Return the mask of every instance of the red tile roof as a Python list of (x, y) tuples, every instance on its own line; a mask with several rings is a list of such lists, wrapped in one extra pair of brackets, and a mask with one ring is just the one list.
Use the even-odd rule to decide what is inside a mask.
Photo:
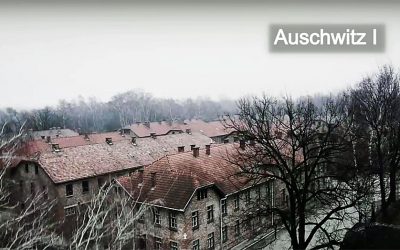
[(45, 137), (50, 136), (51, 138), (64, 137), (76, 136), (79, 135), (78, 133), (70, 129), (60, 129), (55, 128), (48, 130), (32, 131), (30, 132), (31, 136), (35, 139), (41, 139), (41, 137)]
[(161, 122), (151, 122), (147, 123), (147, 125), (144, 123), (138, 123), (127, 126), (123, 129), (129, 129), (133, 132), (139, 137), (148, 137), (153, 133), (158, 136), (161, 135), (165, 135), (169, 133), (171, 131), (175, 131), (184, 132), (184, 129), (182, 128), (182, 124), (175, 122), (169, 122), (163, 121)]
[[(151, 138), (136, 138), (136, 145), (132, 145), (130, 137), (123, 137), (117, 133), (92, 134), (89, 141), (86, 141), (83, 136), (64, 138), (58, 138), (51, 142), (59, 144), (61, 151), (57, 153), (53, 152), (51, 144), (48, 144), (41, 140), (31, 141), (26, 144), (24, 148), (20, 150), (19, 155), (29, 155), (31, 160), (37, 161), (55, 183), (59, 183), (130, 169), (139, 167), (150, 164), (156, 160), (168, 154), (172, 154), (177, 152), (179, 146), (185, 146), (186, 151), (190, 150), (190, 145), (194, 144), (203, 147), (207, 144), (213, 143), (211, 139), (200, 134), (196, 134), (190, 135), (185, 133), (173, 135), (160, 136), (155, 139)], [(113, 139), (113, 145), (108, 145), (104, 140), (109, 137)]]
[(219, 121), (214, 121), (206, 122), (202, 120), (198, 119), (194, 119), (190, 120), (185, 120), (186, 127), (191, 129), (192, 132), (198, 132), (203, 134), (209, 137), (214, 137), (228, 135), (232, 133), (233, 131), (232, 129), (228, 129)]
[[(166, 156), (144, 168), (143, 178), (143, 182), (142, 186), (139, 185), (140, 173), (136, 173), (130, 176), (119, 177), (117, 180), (133, 197), (137, 198), (142, 202), (149, 202), (157, 200), (163, 201), (164, 206), (170, 208), (183, 210), (197, 188), (212, 185), (214, 186), (225, 195), (231, 194), (251, 185), (250, 180), (244, 177), (238, 177), (236, 174), (240, 172), (239, 167), (229, 162), (229, 155), (233, 153), (237, 153), (237, 145), (229, 144), (224, 144), (211, 148), (211, 154), (207, 155), (204, 150), (200, 150), (199, 157), (194, 157), (192, 152), (182, 153)], [(156, 173), (156, 185), (152, 189), (152, 173)]]
[(163, 135), (167, 134), (171, 131), (177, 131), (186, 132), (186, 129), (189, 129), (193, 132), (197, 132), (205, 135), (209, 137), (212, 137), (228, 135), (234, 131), (231, 129), (226, 129), (223, 124), (219, 121), (214, 121), (206, 122), (200, 119), (193, 119), (187, 120), (183, 123), (173, 122), (150, 122), (147, 126), (143, 123), (138, 123), (131, 125), (125, 127), (124, 129), (129, 129), (133, 132), (139, 137), (146, 137), (150, 136), (150, 133), (155, 133), (155, 135)]

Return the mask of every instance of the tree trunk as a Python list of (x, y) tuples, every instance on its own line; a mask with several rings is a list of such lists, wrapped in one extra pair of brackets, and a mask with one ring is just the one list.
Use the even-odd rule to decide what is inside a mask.
[(384, 173), (383, 169), (380, 169), (379, 178), (380, 191), (381, 199), (381, 209), (383, 218), (386, 218), (387, 214), (387, 210), (386, 195), (385, 186)]
[(390, 190), (388, 200), (388, 205), (396, 201), (397, 186), (396, 183), (396, 170), (394, 166), (391, 166), (389, 180)]

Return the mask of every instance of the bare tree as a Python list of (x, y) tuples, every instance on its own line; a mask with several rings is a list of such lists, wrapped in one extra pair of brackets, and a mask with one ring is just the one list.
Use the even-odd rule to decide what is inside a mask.
[(145, 205), (140, 205), (137, 201), (133, 199), (126, 193), (122, 192), (121, 187), (114, 183), (109, 184), (105, 184), (86, 206), (83, 204), (81, 215), (77, 217), (77, 227), (73, 234), (70, 244), (70, 249), (98, 249), (104, 246), (111, 249), (122, 249), (128, 246), (134, 249), (135, 239), (135, 226), (140, 217), (148, 207)]
[[(349, 112), (349, 108), (341, 98), (333, 99), (327, 99), (319, 108), (309, 99), (294, 101), (288, 98), (282, 101), (264, 96), (239, 100), (238, 105), (239, 113), (236, 117), (231, 116), (224, 122), (226, 127), (235, 129), (244, 138), (250, 141), (249, 146), (239, 149), (233, 154), (229, 156), (231, 162), (238, 165), (242, 170), (240, 175), (249, 177), (257, 182), (269, 178), (275, 180), (275, 185), (278, 190), (275, 204), (271, 207), (270, 211), (277, 215), (290, 237), (293, 249), (310, 249), (332, 248), (339, 245), (345, 230), (343, 223), (339, 226), (338, 222), (353, 220), (358, 212), (354, 208), (368, 193), (369, 181), (357, 174), (357, 169), (352, 152), (352, 142), (353, 138), (351, 130), (353, 116)], [(338, 170), (342, 168), (347, 169), (347, 175), (339, 175)]]
[(10, 188), (12, 188), (12, 180), (7, 180), (6, 175), (7, 171), (12, 167), (14, 163), (19, 161), (18, 157), (15, 153), (25, 136), (23, 125), (17, 134), (9, 135), (4, 134), (4, 128), (7, 124), (4, 124), (3, 128), (0, 132), (0, 164), (1, 168), (0, 173), (0, 247), (11, 249), (28, 249), (39, 248), (44, 249), (51, 246), (57, 246), (62, 243), (60, 238), (53, 232), (57, 223), (52, 220), (53, 211), (56, 201), (48, 201), (46, 191), (38, 193), (34, 193), (23, 202), (23, 206), (20, 204), (14, 204), (10, 202)]

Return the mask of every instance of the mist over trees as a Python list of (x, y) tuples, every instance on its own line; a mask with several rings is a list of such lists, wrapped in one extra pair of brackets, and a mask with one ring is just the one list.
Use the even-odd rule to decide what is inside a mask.
[(114, 95), (109, 102), (101, 102), (95, 98), (86, 98), (80, 97), (73, 101), (60, 100), (57, 106), (52, 107), (48, 106), (43, 108), (31, 110), (18, 111), (12, 108), (0, 109), (0, 124), (8, 123), (6, 127), (7, 132), (15, 132), (17, 128), (21, 127), (22, 123), (26, 122), (26, 128), (37, 130), (45, 130), (56, 127), (73, 129), (82, 133), (93, 132), (112, 131), (136, 122), (171, 120), (176, 121), (195, 118), (200, 118), (206, 120), (214, 120), (225, 113), (234, 113), (236, 109), (235, 101), (229, 99), (214, 101), (208, 98), (204, 98), (177, 100), (170, 98), (157, 98), (148, 93), (138, 90), (134, 90)]

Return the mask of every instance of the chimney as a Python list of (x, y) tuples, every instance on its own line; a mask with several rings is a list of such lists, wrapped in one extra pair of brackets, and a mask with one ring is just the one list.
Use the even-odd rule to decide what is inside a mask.
[(206, 154), (209, 155), (210, 155), (210, 145), (205, 145), (206, 149)]
[(84, 134), (84, 139), (87, 141), (91, 140), (90, 139), (87, 133)]
[(245, 148), (245, 144), (246, 144), (244, 139), (241, 139), (240, 142), (240, 149), (244, 150)]
[(187, 134), (191, 134), (191, 129), (189, 128), (187, 128), (186, 131)]
[(156, 133), (155, 132), (151, 132), (150, 135), (153, 139), (156, 139)]
[(193, 155), (194, 157), (198, 157), (199, 155), (199, 147), (194, 147), (193, 150)]
[(145, 127), (150, 128), (150, 123), (151, 122), (148, 121), (144, 122), (144, 126), (147, 126)]
[(55, 144), (51, 144), (52, 146), (52, 150), (55, 152), (60, 152), (60, 149), (59, 144), (53, 143)]
[(156, 185), (156, 172), (152, 172), (151, 175), (151, 186), (153, 189)]
[(108, 145), (113, 145), (112, 138), (111, 137), (107, 137), (105, 140)]
[(46, 142), (49, 143), (51, 143), (51, 137), (49, 136), (46, 137)]
[(178, 150), (179, 153), (184, 152), (184, 146), (180, 146), (179, 145)]
[(136, 143), (136, 137), (132, 136), (134, 137), (131, 137), (131, 142), (134, 146), (138, 145)]
[(189, 145), (191, 146), (191, 150), (193, 150), (194, 149), (196, 145), (195, 144), (191, 144), (193, 145)]

